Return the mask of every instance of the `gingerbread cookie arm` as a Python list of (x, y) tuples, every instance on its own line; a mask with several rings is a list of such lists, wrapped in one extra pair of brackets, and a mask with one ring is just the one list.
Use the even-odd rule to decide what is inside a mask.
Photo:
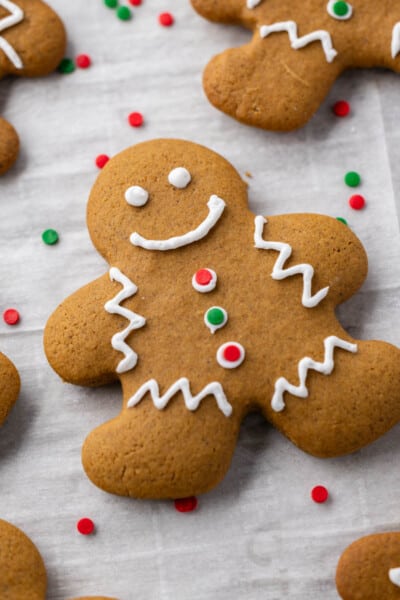
[(126, 301), (136, 293), (136, 286), (114, 266), (109, 273), (84, 287), (64, 301), (56, 310), (50, 318), (45, 329), (44, 344), (47, 357), (54, 370), (66, 381), (81, 385), (96, 386), (116, 380), (119, 374), (133, 368), (137, 361), (137, 354), (131, 349), (129, 336), (133, 330), (145, 325), (145, 318), (126, 307)]
[(247, 14), (251, 19), (254, 15), (246, 8), (246, 2), (250, 2), (253, 0), (229, 0), (222, 2), (215, 2), (215, 0), (191, 0), (191, 4), (200, 15), (211, 21), (223, 23), (242, 23)]
[(19, 152), (19, 138), (14, 128), (5, 120), (0, 117), (0, 175), (2, 175), (10, 169), (16, 160)]
[(32, 542), (22, 531), (5, 521), (0, 520), (0, 589), (2, 598), (13, 600), (45, 600), (47, 583), (46, 573), (43, 561), (37, 549)]
[(400, 579), (399, 575), (400, 559), (400, 533), (383, 533), (369, 536), (359, 539), (348, 547), (342, 555), (339, 561), (336, 574), (336, 585), (342, 600), (398, 600), (400, 596)]
[(13, 363), (4, 355), (0, 353), (0, 425), (4, 422), (16, 400), (20, 390), (20, 377)]

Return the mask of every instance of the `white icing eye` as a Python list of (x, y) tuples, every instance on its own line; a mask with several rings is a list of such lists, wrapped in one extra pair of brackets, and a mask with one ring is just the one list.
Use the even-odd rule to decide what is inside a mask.
[(350, 19), (353, 13), (353, 9), (351, 5), (347, 2), (343, 0), (329, 0), (327, 7), (328, 14), (334, 18), (338, 20), (345, 20)]
[(125, 195), (125, 199), (128, 204), (132, 206), (139, 207), (144, 206), (147, 202), (149, 198), (149, 193), (143, 188), (139, 186), (131, 186), (126, 190)]
[(191, 181), (191, 175), (187, 169), (183, 167), (177, 167), (170, 172), (168, 176), (168, 180), (171, 185), (179, 189), (183, 189), (187, 187)]

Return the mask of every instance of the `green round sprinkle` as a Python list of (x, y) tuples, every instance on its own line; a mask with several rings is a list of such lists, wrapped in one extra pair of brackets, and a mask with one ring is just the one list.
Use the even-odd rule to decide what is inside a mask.
[(356, 172), (351, 172), (353, 171), (346, 173), (344, 180), (346, 184), (350, 187), (355, 187), (359, 186), (361, 182), (361, 178), (359, 174)]
[(208, 322), (212, 325), (220, 325), (224, 322), (225, 318), (224, 312), (219, 308), (212, 308), (207, 311), (207, 313), (206, 317)]
[(348, 3), (342, 0), (338, 0), (333, 6), (333, 11), (335, 15), (339, 16), (343, 16), (347, 15), (349, 11), (349, 8)]
[(59, 236), (56, 230), (52, 229), (46, 229), (42, 234), (42, 238), (43, 242), (47, 245), (52, 245), (56, 244), (59, 240)]
[(118, 3), (118, 0), (104, 0), (104, 4), (108, 7), (113, 9), (117, 7)]
[(75, 65), (73, 60), (69, 58), (65, 57), (67, 58), (63, 58), (58, 67), (58, 71), (63, 74), (69, 74), (75, 71)]
[(117, 10), (117, 15), (120, 20), (122, 20), (126, 21), (132, 18), (132, 13), (129, 7), (124, 6), (120, 6)]
[(345, 219), (341, 217), (337, 217), (337, 220), (347, 226), (348, 224), (346, 220), (347, 219)]

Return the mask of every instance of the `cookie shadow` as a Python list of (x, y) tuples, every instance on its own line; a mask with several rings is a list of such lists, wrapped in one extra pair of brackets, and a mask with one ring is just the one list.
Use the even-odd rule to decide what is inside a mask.
[(35, 420), (37, 411), (33, 405), (28, 402), (28, 394), (23, 388), (16, 402), (6, 420), (0, 429), (0, 464), (10, 456), (18, 452), (22, 444), (26, 443), (26, 439), (28, 432), (31, 427), (34, 420)]

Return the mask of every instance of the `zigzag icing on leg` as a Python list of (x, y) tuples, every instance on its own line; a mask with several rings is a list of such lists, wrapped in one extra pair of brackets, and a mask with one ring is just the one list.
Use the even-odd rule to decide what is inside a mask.
[[(0, 0), (0, 5), (10, 12), (11, 14), (1, 19), (0, 20), (0, 31), (3, 31), (18, 24), (23, 21), (24, 15), (23, 10), (10, 0)], [(23, 64), (19, 56), (10, 43), (0, 36), (0, 47), (11, 62), (17, 69), (23, 69)]]
[(190, 383), (188, 379), (184, 377), (179, 379), (174, 383), (170, 387), (164, 394), (160, 396), (159, 385), (155, 379), (151, 379), (142, 385), (134, 395), (129, 400), (127, 406), (129, 408), (135, 407), (143, 398), (148, 393), (150, 393), (154, 406), (161, 411), (165, 408), (173, 396), (179, 392), (183, 395), (185, 406), (190, 411), (195, 411), (199, 406), (201, 401), (208, 395), (213, 395), (219, 408), (227, 418), (232, 414), (232, 407), (226, 397), (221, 384), (217, 382), (212, 382), (205, 386), (197, 395), (193, 396), (190, 389)]
[(306, 381), (309, 370), (313, 370), (325, 375), (330, 375), (334, 369), (334, 349), (339, 348), (355, 354), (358, 350), (358, 346), (343, 340), (335, 336), (329, 336), (324, 341), (325, 353), (324, 362), (315, 362), (312, 358), (308, 357), (301, 359), (298, 365), (298, 372), (300, 383), (298, 386), (291, 384), (283, 377), (279, 378), (275, 384), (275, 391), (271, 403), (271, 407), (275, 412), (279, 412), (283, 411), (285, 407), (285, 403), (283, 399), (283, 394), (287, 392), (300, 398), (308, 398), (308, 389), (306, 385)]
[(302, 48), (315, 41), (320, 41), (326, 57), (327, 62), (331, 63), (337, 55), (337, 51), (333, 48), (332, 39), (329, 33), (324, 30), (317, 30), (305, 35), (301, 37), (298, 37), (297, 32), (298, 27), (296, 21), (287, 21), (285, 22), (280, 22), (269, 25), (264, 25), (260, 27), (260, 35), (263, 39), (273, 33), (286, 31), (288, 33), (292, 48), (296, 50)]
[(117, 268), (113, 267), (109, 272), (111, 281), (115, 281), (121, 284), (123, 288), (115, 297), (106, 303), (104, 307), (107, 312), (111, 314), (117, 314), (125, 318), (130, 321), (129, 325), (122, 331), (117, 333), (112, 337), (111, 344), (114, 349), (124, 354), (125, 358), (120, 361), (116, 369), (117, 373), (123, 373), (135, 367), (137, 363), (138, 357), (136, 353), (124, 342), (128, 335), (134, 330), (143, 327), (147, 320), (142, 316), (126, 308), (120, 306), (121, 302), (133, 296), (137, 291), (137, 286)]
[(311, 295), (312, 281), (314, 274), (314, 268), (308, 264), (301, 264), (285, 269), (284, 267), (285, 263), (292, 254), (292, 249), (290, 245), (282, 242), (266, 241), (263, 238), (264, 225), (268, 222), (262, 215), (255, 218), (255, 230), (254, 237), (255, 247), (261, 249), (278, 251), (279, 255), (273, 268), (271, 276), (276, 280), (281, 280), (294, 275), (303, 274), (303, 284), (302, 305), (308, 308), (312, 308), (316, 306), (325, 298), (329, 291), (329, 287), (325, 287), (315, 294)]
[(400, 51), (400, 22), (394, 26), (392, 36), (391, 50), (392, 54), (392, 58), (395, 59), (399, 53)]

